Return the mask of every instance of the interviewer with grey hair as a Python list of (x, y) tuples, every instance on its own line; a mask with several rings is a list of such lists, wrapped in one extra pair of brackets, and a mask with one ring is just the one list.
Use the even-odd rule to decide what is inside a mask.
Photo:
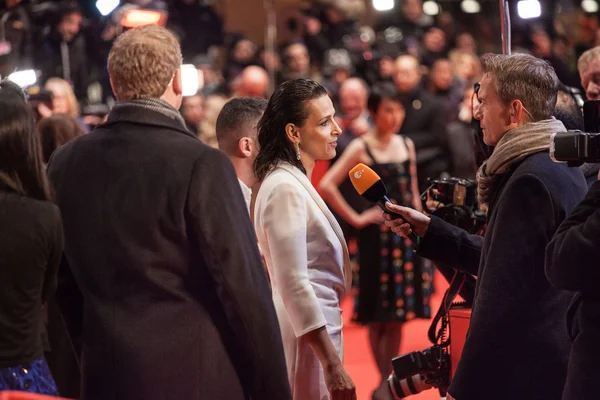
[[(552, 162), (549, 153), (550, 137), (555, 132), (565, 131), (563, 124), (552, 117), (557, 97), (558, 80), (552, 67), (544, 61), (529, 55), (488, 55), (481, 57), (484, 73), (474, 115), (481, 123), (485, 144), (495, 147), (493, 154), (481, 167), (477, 174), (479, 202), (488, 211), (488, 229), (483, 237), (472, 235), (433, 216), (429, 217), (411, 209), (388, 204), (389, 209), (400, 214), (412, 225), (412, 230), (422, 238), (419, 251), (422, 256), (454, 266), (478, 277), (470, 328), (458, 368), (449, 389), (450, 398), (461, 400), (490, 400), (523, 399), (532, 400), (561, 399), (565, 381), (570, 342), (565, 322), (567, 309), (573, 297), (572, 293), (552, 287), (544, 275), (545, 249), (555, 231), (585, 193), (586, 185), (581, 170)], [(389, 219), (385, 222), (395, 233), (405, 236), (411, 231), (411, 227), (402, 221)]]

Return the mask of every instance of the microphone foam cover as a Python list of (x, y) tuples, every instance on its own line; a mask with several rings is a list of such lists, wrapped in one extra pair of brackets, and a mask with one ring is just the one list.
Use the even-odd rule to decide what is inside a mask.
[(350, 179), (355, 189), (361, 196), (374, 203), (379, 201), (386, 196), (387, 190), (380, 178), (371, 168), (361, 163), (353, 168), (349, 173)]
[(360, 163), (351, 169), (349, 173), (349, 177), (356, 191), (361, 195), (362, 195), (381, 178), (369, 167), (362, 163)]

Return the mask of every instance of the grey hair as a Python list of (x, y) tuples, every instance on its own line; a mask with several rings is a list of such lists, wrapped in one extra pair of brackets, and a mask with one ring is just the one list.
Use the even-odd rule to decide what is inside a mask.
[(578, 61), (578, 69), (580, 73), (588, 67), (588, 65), (596, 60), (600, 60), (600, 46), (596, 46), (584, 52), (580, 57)]
[(553, 68), (548, 62), (527, 54), (514, 54), (510, 55), (492, 54), (486, 54), (481, 57), (483, 71), (493, 76), (496, 90), (501, 100), (506, 103), (516, 100), (520, 100), (533, 119), (537, 121), (550, 118), (553, 114), (557, 99), (559, 81)]

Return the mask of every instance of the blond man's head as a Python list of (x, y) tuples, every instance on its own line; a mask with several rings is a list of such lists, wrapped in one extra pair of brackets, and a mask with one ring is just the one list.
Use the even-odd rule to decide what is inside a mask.
[(164, 28), (157, 26), (145, 26), (130, 30), (119, 36), (113, 45), (108, 58), (108, 70), (113, 90), (118, 100), (123, 101), (145, 98), (161, 98), (172, 83), (176, 86), (181, 86), (179, 71), (182, 61), (180, 46), (174, 35)]

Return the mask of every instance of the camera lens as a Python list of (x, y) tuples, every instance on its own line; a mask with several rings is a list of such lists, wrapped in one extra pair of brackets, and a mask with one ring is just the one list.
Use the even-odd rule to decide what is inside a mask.
[(432, 388), (432, 386), (424, 381), (424, 377), (419, 374), (416, 374), (405, 379), (399, 379), (393, 372), (388, 379), (388, 383), (393, 397), (395, 400), (404, 398), (411, 395), (420, 393), (421, 391), (426, 390)]

